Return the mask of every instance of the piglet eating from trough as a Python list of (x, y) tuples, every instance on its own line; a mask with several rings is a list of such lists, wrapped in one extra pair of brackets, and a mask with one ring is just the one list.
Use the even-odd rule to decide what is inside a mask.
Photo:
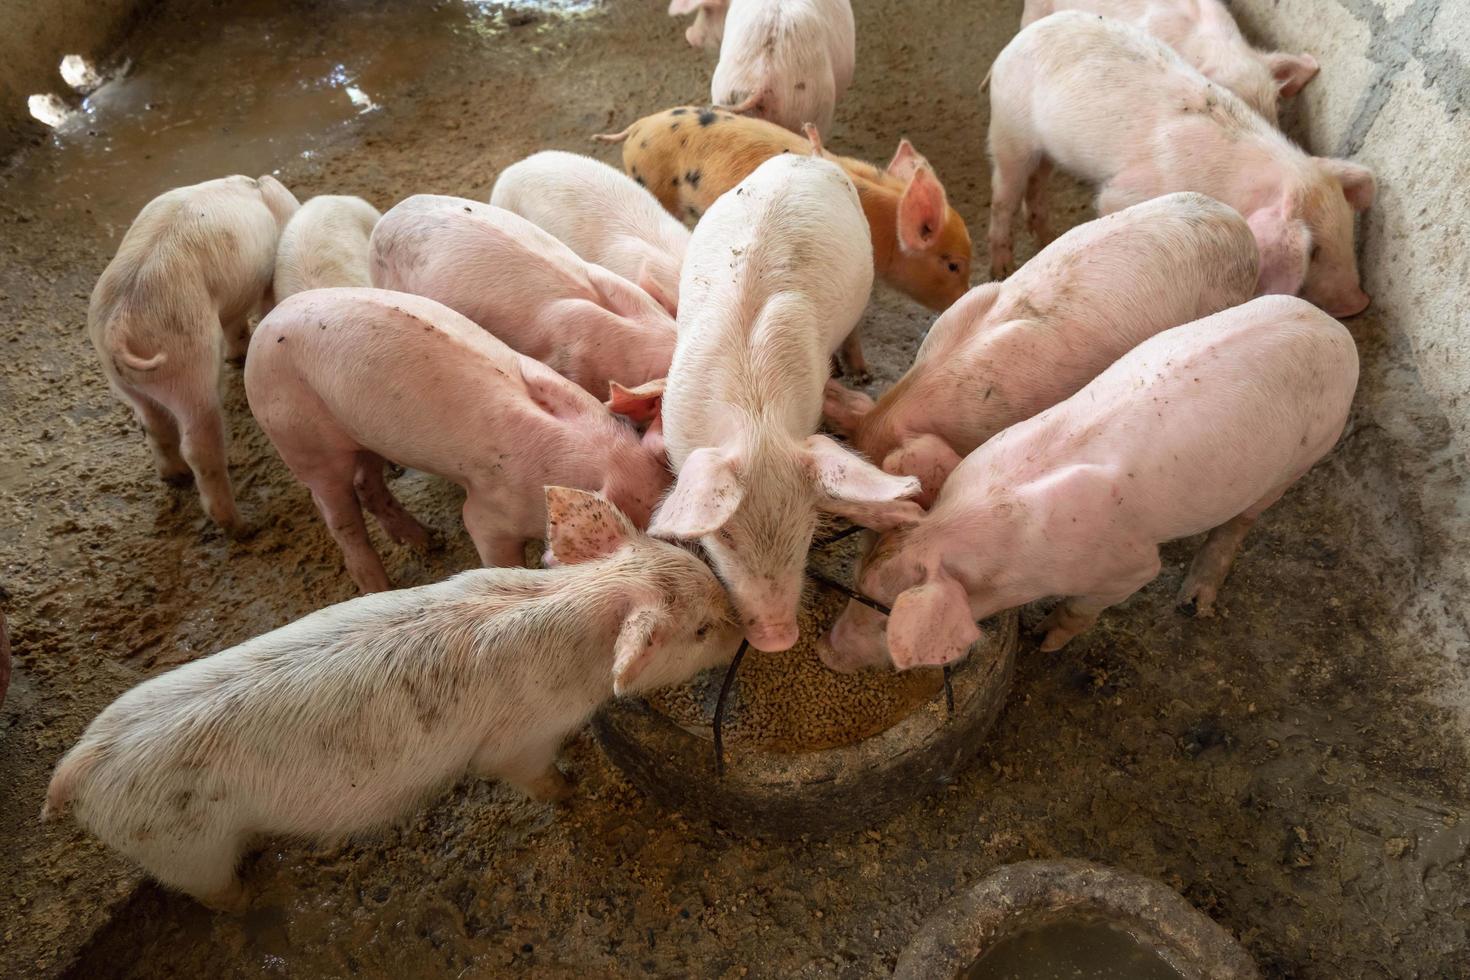
[(937, 319), (927, 334), (909, 371), (877, 401), (829, 380), (823, 412), (836, 428), (851, 436), (854, 446), (890, 474), (917, 476), (925, 487), (920, 502), (928, 506), (959, 461), (998, 432), (1069, 397), (1138, 343), (1161, 331), (1245, 302), (1253, 295), (1257, 277), (1257, 249), (1248, 225), (1233, 209), (1201, 194), (1176, 192), (1073, 228), (1002, 283), (981, 284)]
[[(934, 168), (909, 140), (902, 138), (886, 168), (851, 157), (821, 154), (841, 166), (855, 185), (869, 229), (875, 273), (879, 278), (931, 309), (943, 311), (969, 290), (972, 243), (964, 220), (948, 202), (946, 191)], [(680, 106), (638, 119), (621, 132), (594, 136), (596, 140), (621, 144), (624, 170), (678, 217), (697, 219), (764, 161), (780, 154), (812, 154), (811, 141), (764, 120), (741, 117), (722, 110)], [(864, 371), (860, 349), (846, 350), (856, 374)]]
[(204, 510), (215, 523), (232, 534), (243, 531), (229, 478), (226, 433), (219, 387), (222, 361), (244, 357), (250, 340), (249, 318), (272, 305), (271, 285), (280, 233), (299, 205), (292, 193), (269, 175), (256, 179), (237, 175), (170, 190), (151, 201), (138, 215), (92, 292), (88, 312), (88, 331), (113, 394), (133, 410), (145, 433), (161, 478), (170, 483), (196, 482)]
[(338, 195), (320, 195), (310, 199), (288, 222), (278, 245), (273, 291), (278, 302), (306, 289), (339, 287), (366, 287), (371, 285), (368, 262), (369, 240), (381, 213), (361, 197)]
[(464, 315), (516, 351), (544, 363), (600, 399), (608, 398), (610, 380), (632, 387), (666, 376), (677, 332), (673, 318), (646, 291), (618, 275), (586, 261), (542, 228), (503, 208), (461, 198), (415, 194), (385, 213), (371, 239), (371, 273), (374, 286), (426, 296)]
[(989, 148), (992, 162), (991, 261), (993, 275), (1004, 276), (1013, 265), (1012, 223), (1024, 197), (1034, 236), (1047, 240), (1046, 176), (1051, 164), (1099, 186), (1097, 208), (1103, 215), (1168, 192), (1202, 192), (1236, 209), (1247, 219), (1261, 252), (1257, 292), (1300, 295), (1337, 317), (1351, 316), (1367, 308), (1371, 298), (1361, 289), (1354, 251), (1354, 215), (1370, 207), (1376, 190), (1371, 171), (1347, 160), (1309, 156), (1231, 92), (1208, 80), (1160, 41), (1122, 22), (1069, 10), (1043, 18), (1021, 31), (997, 57), (991, 72)]
[(614, 167), (582, 155), (559, 151), (542, 151), (510, 166), (497, 177), (489, 202), (531, 221), (571, 248), (579, 257), (639, 285), (672, 315), (676, 314), (679, 278), (690, 235), (688, 229), (662, 208), (650, 192)]
[(1180, 600), (1208, 616), (1239, 547), (1256, 519), (1333, 447), (1344, 427), (1359, 373), (1353, 337), (1336, 320), (1301, 299), (1272, 295), (1148, 338), (1071, 398), (993, 437), (958, 465), (927, 516), (881, 536), (859, 571), (859, 590), (892, 610), (889, 616), (851, 601), (821, 650), (825, 663), (841, 671), (891, 662), (898, 668), (954, 662), (980, 637), (975, 621), (1044, 597), (1064, 596), (1042, 625), (1044, 651), (1055, 651), (1093, 624), (1100, 613), (1149, 583), (1160, 571), (1159, 544), (1209, 531), (1183, 583)]
[(602, 497), (565, 487), (545, 489), (548, 544), (559, 565), (549, 570), (500, 569), (468, 571), (439, 584), (367, 596), (331, 606), (272, 632), (143, 682), (106, 707), (56, 767), (41, 818), (56, 818), (69, 804), (78, 822), (168, 886), (217, 908), (239, 908), (249, 897), (235, 870), (241, 853), (263, 834), (323, 840), (378, 828), (410, 812), (465, 774), (505, 780), (538, 800), (562, 800), (571, 788), (554, 762), (560, 746), (607, 699), (675, 684), (731, 658), (738, 637), (724, 591), (707, 566), (688, 550), (645, 537)]
[(646, 525), (655, 502), (672, 479), (663, 457), (590, 395), (543, 364), (514, 351), (451, 309), (423, 297), (379, 289), (342, 288), (307, 291), (284, 301), (257, 327), (245, 373), (246, 392), (254, 415), (292, 472), (307, 485), (358, 586), (368, 592), (389, 588), (386, 572), (368, 537), (362, 511), (365, 506), (396, 540), (423, 545), (428, 533), (394, 497), (382, 479), (385, 459), (446, 478), (465, 488), (464, 523), (485, 565), (520, 565), (525, 544), (544, 528), (541, 487), (549, 483), (602, 491), (640, 527)]
[(815, 435), (831, 356), (860, 318), (871, 290), (872, 267), (865, 222), (852, 184), (837, 165), (817, 157), (785, 155), (770, 159), (714, 204), (694, 231), (682, 275), (678, 344), (666, 384), (641, 391), (614, 390), (612, 408), (636, 416), (639, 403), (662, 397), (661, 420), (668, 456), (677, 473), (674, 489), (660, 503), (649, 529), (654, 535), (700, 541), (729, 589), (748, 641), (759, 650), (782, 651), (796, 643), (804, 564), (820, 512), (839, 514), (865, 526), (884, 528), (922, 513), (909, 498), (919, 491), (918, 480), (886, 474), (825, 436)]

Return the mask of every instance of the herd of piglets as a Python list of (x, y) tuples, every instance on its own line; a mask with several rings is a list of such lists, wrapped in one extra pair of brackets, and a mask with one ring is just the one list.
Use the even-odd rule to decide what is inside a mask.
[[(488, 202), (415, 194), (383, 213), (355, 196), (298, 200), (274, 178), (229, 177), (167, 192), (144, 207), (93, 291), (88, 327), (112, 391), (138, 415), (164, 481), (195, 480), (205, 513), (230, 534), (247, 532), (231, 492), (219, 387), (221, 361), (243, 357), (249, 407), (286, 465), (306, 487), (363, 596), (138, 685), (101, 714), (55, 770), (43, 816), (64, 810), (164, 882), (217, 907), (244, 901), (236, 860), (257, 834), (330, 837), (392, 821), (467, 772), (504, 779), (545, 800), (566, 795), (557, 749), (608, 698), (681, 682), (732, 657), (741, 641), (777, 653), (795, 645), (807, 556), (817, 528), (832, 515), (876, 532), (851, 602), (819, 648), (833, 670), (949, 664), (965, 656), (986, 617), (1042, 598), (1060, 598), (1042, 625), (1042, 650), (1057, 650), (1160, 572), (1159, 544), (1204, 533), (1180, 601), (1209, 616), (1238, 548), (1255, 520), (1336, 443), (1346, 421), (1359, 370), (1353, 337), (1334, 319), (1367, 306), (1353, 258), (1353, 219), (1374, 197), (1372, 173), (1351, 162), (1309, 156), (1276, 130), (1277, 104), (1313, 78), (1315, 59), (1251, 49), (1217, 0), (1028, 0), (1022, 29), (986, 74), (993, 174), (988, 257), (996, 280), (970, 288), (971, 240), (934, 167), (904, 138), (885, 168), (829, 152), (822, 143), (856, 62), (849, 0), (672, 0), (670, 14), (698, 13), (687, 40), (720, 49), (708, 107), (675, 106), (596, 139), (622, 144), (623, 172), (587, 156), (546, 150), (503, 170)], [(436, 475), (465, 489), (463, 521), (485, 567), (434, 585), (393, 591), (364, 514), (399, 542), (424, 548), (431, 535), (395, 498), (383, 475), (389, 462)], [(876, 278), (938, 312), (909, 371), (876, 400), (835, 378), (867, 373), (858, 332)], [(1045, 184), (1053, 166), (1098, 185), (1098, 218), (1050, 241)], [(1015, 274), (1012, 223), (1023, 206), (1040, 251)], [(541, 570), (519, 568), (534, 540), (546, 541)]]

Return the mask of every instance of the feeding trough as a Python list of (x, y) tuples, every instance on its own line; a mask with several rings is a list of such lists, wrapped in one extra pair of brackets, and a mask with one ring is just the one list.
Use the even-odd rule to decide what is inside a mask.
[[(983, 636), (965, 660), (953, 668), (948, 691), (940, 669), (836, 674), (821, 663), (816, 646), (849, 599), (813, 579), (800, 612), (800, 638), (794, 649), (776, 654), (748, 650), (728, 692), (723, 721), (723, 773), (716, 759), (714, 721), (725, 670), (705, 672), (689, 683), (645, 698), (613, 702), (594, 720), (594, 729), (608, 756), (643, 790), (670, 807), (752, 834), (790, 836), (866, 827), (949, 780), (980, 749), (1010, 686), (1017, 629), (1015, 613), (1004, 614), (982, 624)], [(857, 541), (848, 540), (815, 550), (812, 565), (833, 581), (848, 581), (860, 550)]]
[(1076, 860), (1029, 861), (1001, 867), (928, 918), (899, 960), (894, 980), (1035, 980), (1063, 976), (1086, 980), (1258, 980), (1259, 974), (1248, 954), (1231, 935), (1162, 883), (1128, 872)]

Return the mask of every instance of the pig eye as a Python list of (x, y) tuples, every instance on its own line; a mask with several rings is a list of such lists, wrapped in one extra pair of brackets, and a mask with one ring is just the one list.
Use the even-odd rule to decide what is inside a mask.
[(695, 635), (699, 639), (703, 639), (709, 631), (711, 627), (710, 623), (706, 622), (697, 629)]
[(954, 262), (948, 263), (948, 268), (950, 272), (959, 272), (959, 265)]
[(1321, 249), (1320, 245), (1313, 245), (1313, 246), (1309, 254), (1309, 261), (1316, 261)]

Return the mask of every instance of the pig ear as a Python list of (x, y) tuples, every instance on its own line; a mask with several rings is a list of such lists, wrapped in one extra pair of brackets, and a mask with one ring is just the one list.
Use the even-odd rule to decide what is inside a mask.
[(690, 454), (679, 469), (673, 489), (661, 502), (650, 525), (650, 535), (681, 540), (694, 539), (718, 530), (730, 519), (738, 508), (743, 494), (732, 460), (717, 449), (701, 448)]
[(661, 399), (665, 391), (666, 379), (656, 379), (634, 388), (627, 388), (615, 381), (610, 382), (610, 398), (606, 405), (611, 412), (623, 415), (637, 422), (648, 422), (656, 418), (661, 406)]
[(547, 486), (544, 491), (547, 511), (547, 551), (557, 564), (574, 564), (598, 559), (614, 551), (637, 536), (636, 530), (618, 508), (600, 495), (567, 487)]
[(1318, 164), (1334, 179), (1341, 185), (1345, 197), (1355, 211), (1364, 211), (1372, 205), (1376, 192), (1376, 183), (1372, 170), (1347, 160), (1332, 158), (1316, 158)]
[(1294, 55), (1274, 51), (1265, 58), (1268, 69), (1277, 84), (1280, 97), (1288, 98), (1297, 94), (1319, 71), (1319, 65), (1316, 59), (1308, 54)]
[(651, 605), (635, 605), (624, 618), (614, 645), (613, 688), (615, 696), (621, 696), (635, 689), (639, 677), (656, 658), (662, 646), (659, 628), (666, 618), (658, 607)]
[(942, 574), (929, 581), (900, 593), (893, 605), (888, 621), (886, 638), (895, 668), (903, 670), (922, 665), (943, 665), (961, 659), (981, 634), (973, 619), (965, 591), (953, 578)]
[(645, 261), (640, 269), (637, 281), (637, 285), (660, 305), (667, 312), (672, 316), (677, 316), (677, 303), (674, 298), (664, 291), (652, 274), (651, 263)]
[(1311, 247), (1311, 234), (1305, 223), (1291, 214), (1285, 201), (1252, 213), (1247, 221), (1257, 241), (1260, 254), (1257, 295), (1276, 294), (1294, 295), (1300, 290), (1305, 279)]
[(919, 481), (911, 477), (889, 475), (855, 454), (848, 451), (826, 436), (814, 435), (805, 441), (806, 465), (821, 499), (817, 504), (821, 510), (843, 516), (860, 525), (877, 530), (888, 530), (918, 521), (924, 516), (923, 508), (909, 499), (922, 491)]
[(855, 431), (862, 420), (874, 407), (874, 400), (863, 392), (847, 388), (835, 379), (826, 381), (823, 403), (823, 415), (834, 428), (845, 435), (850, 435)]
[(898, 475), (909, 475), (918, 478), (924, 487), (933, 489), (936, 493), (956, 466), (961, 462), (961, 458), (949, 444), (931, 432), (906, 440), (883, 460), (882, 466), (885, 472)]
[(888, 174), (906, 182), (911, 179), (918, 168), (927, 166), (927, 160), (918, 152), (907, 138), (902, 138), (894, 155), (885, 169)]
[(922, 164), (915, 170), (900, 200), (897, 213), (898, 235), (901, 247), (907, 251), (922, 251), (935, 245), (946, 214), (946, 194), (932, 168)]

